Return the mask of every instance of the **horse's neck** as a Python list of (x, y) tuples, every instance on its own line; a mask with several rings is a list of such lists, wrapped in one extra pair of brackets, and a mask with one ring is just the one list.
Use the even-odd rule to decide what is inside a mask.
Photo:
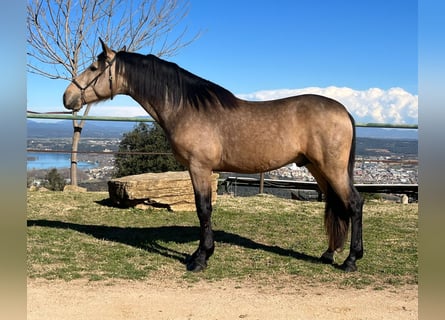
[(164, 102), (160, 105), (154, 105), (149, 102), (146, 98), (134, 92), (129, 94), (135, 101), (139, 103), (150, 116), (159, 124), (164, 128), (173, 120), (174, 113), (169, 111), (169, 108), (166, 107)]

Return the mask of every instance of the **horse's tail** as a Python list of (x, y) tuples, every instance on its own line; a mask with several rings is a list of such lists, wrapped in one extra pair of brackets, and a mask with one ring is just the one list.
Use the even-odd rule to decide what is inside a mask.
[(348, 164), (348, 168), (349, 182), (352, 188), (354, 185), (354, 166), (355, 162), (356, 142), (356, 132), (355, 121), (351, 114), (348, 114), (351, 122), (353, 133), (350, 151)]
[[(326, 199), (325, 218), (324, 216), (326, 232), (328, 236), (329, 248), (331, 251), (342, 250), (348, 234), (350, 220), (350, 214), (349, 205), (345, 204), (329, 184), (328, 185)], [(354, 118), (349, 114), (353, 132), (348, 163), (349, 189), (350, 193), (354, 192), (354, 184), (353, 179), (355, 156), (356, 134)], [(352, 193), (348, 196), (351, 197)]]

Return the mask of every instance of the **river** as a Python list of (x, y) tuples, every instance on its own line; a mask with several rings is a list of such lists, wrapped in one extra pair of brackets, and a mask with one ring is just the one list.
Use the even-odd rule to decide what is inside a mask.
[[(27, 170), (38, 169), (50, 169), (55, 168), (57, 169), (70, 168), (71, 158), (70, 154), (60, 153), (45, 153), (27, 152)], [(78, 161), (78, 169), (89, 169), (98, 167), (98, 164), (93, 162), (86, 162)]]

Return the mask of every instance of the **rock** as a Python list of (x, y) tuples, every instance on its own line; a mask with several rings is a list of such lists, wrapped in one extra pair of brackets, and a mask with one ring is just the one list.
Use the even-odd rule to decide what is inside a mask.
[(401, 203), (403, 204), (407, 204), (409, 203), (409, 199), (407, 195), (405, 194), (404, 193), (401, 197)]
[[(108, 182), (109, 195), (111, 200), (117, 205), (125, 207), (135, 207), (143, 209), (155, 207), (166, 208), (172, 211), (196, 211), (195, 205), (193, 189), (190, 177), (186, 170), (181, 172), (150, 173), (128, 176), (115, 179)], [(212, 174), (212, 204), (215, 204), (217, 195), (217, 188), (218, 174)]]
[(77, 186), (73, 185), (65, 185), (63, 192), (87, 192), (87, 188)]

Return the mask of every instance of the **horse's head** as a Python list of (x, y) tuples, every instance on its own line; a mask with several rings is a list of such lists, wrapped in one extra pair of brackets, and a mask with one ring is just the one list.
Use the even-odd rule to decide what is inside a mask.
[(63, 96), (63, 101), (65, 108), (76, 111), (80, 110), (83, 105), (112, 98), (117, 93), (117, 85), (115, 77), (115, 63), (116, 52), (107, 47), (107, 45), (100, 39), (103, 51), (93, 63), (77, 77), (73, 79), (71, 84), (66, 89)]

